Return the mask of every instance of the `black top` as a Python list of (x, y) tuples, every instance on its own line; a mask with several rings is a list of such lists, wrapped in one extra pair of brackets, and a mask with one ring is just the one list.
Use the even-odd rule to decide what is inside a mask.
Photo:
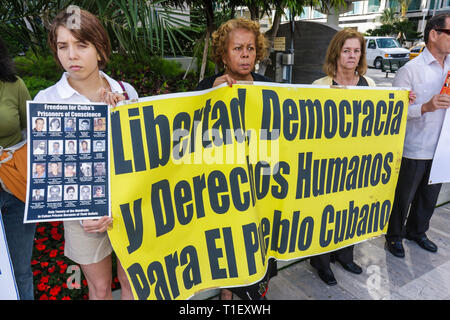
[[(358, 84), (357, 82), (356, 86), (369, 86), (369, 85), (366, 79), (362, 76), (360, 76), (359, 79)], [(332, 83), (332, 85), (339, 85), (333, 78)]]
[[(197, 84), (196, 90), (205, 90), (211, 88), (212, 88), (213, 84), (216, 79), (224, 74), (223, 70), (222, 72), (219, 73), (215, 75), (202, 80), (198, 85)], [(254, 81), (267, 82), (273, 82), (273, 80), (265, 76), (252, 72), (251, 73)]]

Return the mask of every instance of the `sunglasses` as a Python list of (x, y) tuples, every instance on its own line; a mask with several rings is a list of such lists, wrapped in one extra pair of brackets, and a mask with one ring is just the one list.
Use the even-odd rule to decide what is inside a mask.
[(439, 32), (443, 32), (447, 34), (448, 35), (450, 35), (450, 29), (434, 29)]

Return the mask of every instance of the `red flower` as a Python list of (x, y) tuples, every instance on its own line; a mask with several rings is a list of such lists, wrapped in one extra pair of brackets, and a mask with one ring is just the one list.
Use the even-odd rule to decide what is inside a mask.
[(38, 244), (35, 246), (38, 251), (41, 251), (45, 249), (46, 247), (47, 246), (42, 244)]
[(53, 258), (57, 256), (58, 252), (58, 250), (55, 249), (51, 250), (51, 251), (49, 255), (52, 259)]
[(45, 238), (36, 239), (36, 241), (35, 239), (36, 243), (41, 244), (43, 244), (41, 243), (48, 240), (48, 237), (43, 237)]
[(70, 300), (72, 299), (68, 296), (65, 296), (61, 299), (64, 300)]
[(56, 266), (53, 265), (52, 267), (48, 268), (48, 272), (51, 273), (53, 273), (55, 270)]
[(41, 300), (48, 300), (48, 296), (45, 294), (44, 294), (38, 299)]
[(54, 234), (52, 234), (52, 237), (53, 239), (58, 241), (59, 240), (62, 238), (62, 235), (58, 233)]
[(61, 265), (60, 266), (60, 273), (65, 273), (68, 266), (66, 265), (68, 264), (63, 264)]
[(50, 294), (53, 296), (59, 295), (57, 294), (61, 291), (61, 287), (57, 285), (51, 289), (50, 290)]
[(37, 289), (40, 291), (46, 291), (47, 289), (47, 285), (41, 282), (41, 284), (40, 282), (37, 286)]
[(40, 264), (42, 268), (43, 268), (47, 267), (49, 263), (47, 262), (41, 262)]
[(49, 276), (45, 276), (41, 277), (41, 283), (48, 283), (49, 280)]
[(36, 230), (38, 233), (43, 234), (45, 230), (45, 227), (38, 227)]

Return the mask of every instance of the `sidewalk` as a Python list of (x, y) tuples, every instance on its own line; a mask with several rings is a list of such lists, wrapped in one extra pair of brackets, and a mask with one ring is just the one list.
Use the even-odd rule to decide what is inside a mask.
[(392, 85), (393, 80), (395, 76), (395, 73), (388, 73), (388, 75), (386, 78), (386, 73), (381, 71), (380, 69), (370, 68), (368, 68), (366, 75), (367, 76), (374, 80), (377, 86), (382, 87), (391, 87)]
[(427, 234), (438, 246), (438, 253), (431, 253), (421, 248), (414, 242), (404, 239), (405, 259), (395, 257), (384, 248), (385, 242), (384, 237), (379, 237), (356, 245), (354, 253), (355, 262), (363, 268), (363, 274), (355, 275), (346, 271), (338, 264), (332, 264), (331, 267), (338, 282), (337, 286), (327, 286), (319, 278), (316, 271), (310, 265), (308, 260), (301, 261), (291, 265), (279, 271), (278, 275), (271, 280), (267, 299), (275, 300), (279, 299), (288, 300), (351, 300), (355, 299), (374, 300), (444, 300), (450, 300), (450, 204), (448, 203), (436, 209), (432, 218), (430, 229)]

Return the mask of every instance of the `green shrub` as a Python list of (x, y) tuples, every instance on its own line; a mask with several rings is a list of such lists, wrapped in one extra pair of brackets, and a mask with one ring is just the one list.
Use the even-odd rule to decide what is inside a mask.
[(27, 87), (31, 97), (33, 99), (38, 92), (48, 87), (54, 85), (55, 81), (45, 79), (35, 76), (22, 76), (22, 78)]
[(170, 93), (190, 91), (195, 89), (198, 80), (194, 72), (189, 73), (187, 77), (183, 79), (185, 71), (181, 69), (177, 62), (165, 60), (157, 57), (148, 57), (146, 61), (134, 62), (131, 58), (116, 54), (111, 57), (111, 61), (108, 64), (106, 71), (110, 76), (117, 80), (128, 82), (135, 88), (141, 97)]
[[(182, 92), (194, 90), (197, 84), (198, 79), (194, 72), (189, 73), (185, 79), (183, 79), (185, 71), (181, 69), (177, 62), (165, 60), (154, 56), (150, 56), (144, 61), (135, 62), (132, 58), (122, 55), (116, 53), (112, 55), (105, 72), (113, 78), (117, 80), (128, 82), (136, 89), (140, 97), (156, 95), (168, 93)], [(15, 58), (16, 67), (19, 75), (24, 80), (32, 98), (41, 90), (55, 84), (61, 77), (63, 70), (57, 65), (52, 56), (42, 57), (37, 57), (30, 53), (26, 54), (28, 55)]]
[(23, 78), (28, 76), (30, 77), (34, 77), (52, 81), (53, 83), (57, 82), (60, 78), (63, 70), (58, 66), (56, 62), (52, 56), (41, 57), (37, 57), (29, 51), (25, 56), (16, 57), (14, 60), (18, 74)]

